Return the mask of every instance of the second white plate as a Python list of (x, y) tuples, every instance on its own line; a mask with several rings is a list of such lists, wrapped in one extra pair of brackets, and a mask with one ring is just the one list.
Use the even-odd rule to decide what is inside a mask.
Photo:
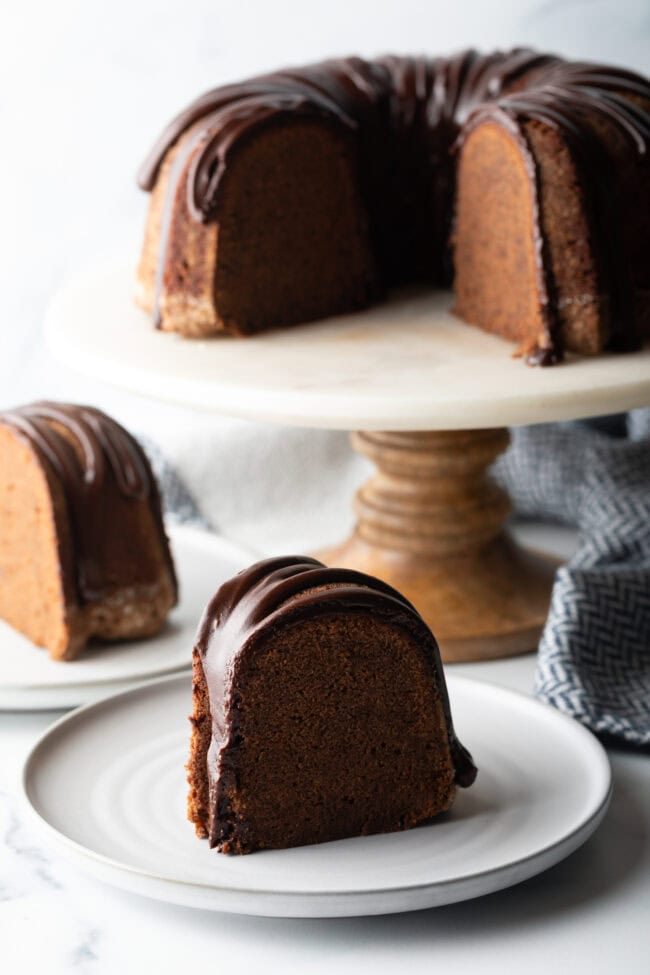
[(432, 907), (483, 895), (527, 879), (561, 860), (587, 839), (603, 817), (610, 795), (610, 768), (603, 748), (588, 731), (564, 715), (521, 694), (451, 675), (448, 681), (454, 719), (461, 739), (473, 753), (480, 772), (474, 787), (461, 791), (450, 813), (424, 826), (403, 832), (242, 856), (223, 856), (195, 837), (186, 815), (185, 764), (188, 746), (191, 679), (184, 675), (165, 678), (74, 712), (49, 729), (30, 754), (23, 773), (26, 798), (41, 826), (68, 857), (100, 878), (131, 891), (183, 905), (246, 914), (313, 917), (378, 914)]
[(77, 660), (64, 663), (53, 661), (45, 650), (36, 646), (0, 619), (0, 710), (37, 710), (74, 707), (129, 687), (145, 679), (170, 673), (189, 666), (196, 629), (206, 603), (220, 584), (251, 561), (251, 556), (223, 539), (195, 528), (167, 526), (179, 581), (179, 602), (159, 635), (149, 639), (93, 645)]

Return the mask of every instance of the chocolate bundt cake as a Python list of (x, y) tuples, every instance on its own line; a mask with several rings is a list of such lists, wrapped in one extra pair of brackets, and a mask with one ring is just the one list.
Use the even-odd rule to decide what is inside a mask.
[(457, 786), (471, 786), (477, 773), (471, 758), (454, 734), (438, 648), (433, 635), (411, 604), (394, 589), (375, 578), (350, 570), (327, 568), (314, 559), (297, 556), (260, 561), (221, 586), (204, 613), (195, 644), (188, 814), (198, 834), (223, 853), (246, 853), (265, 848), (281, 848), (409, 828), (451, 807)]
[(163, 525), (157, 485), (144, 452), (132, 436), (115, 421), (95, 408), (50, 402), (41, 402), (0, 413), (0, 616), (39, 646), (47, 648), (54, 659), (69, 660), (77, 656), (92, 636), (107, 640), (149, 636), (160, 630), (177, 597), (176, 577)]
[(169, 124), (140, 172), (140, 185), (153, 193), (138, 276), (137, 299), (163, 329), (187, 335), (245, 334), (362, 308), (399, 283), (454, 284), (458, 316), (517, 343), (529, 361), (548, 365), (559, 360), (565, 349), (589, 355), (613, 348), (634, 348), (650, 329), (650, 82), (629, 71), (518, 49), (485, 55), (470, 50), (451, 57), (386, 57), (372, 62), (353, 57), (273, 73), (205, 93)]

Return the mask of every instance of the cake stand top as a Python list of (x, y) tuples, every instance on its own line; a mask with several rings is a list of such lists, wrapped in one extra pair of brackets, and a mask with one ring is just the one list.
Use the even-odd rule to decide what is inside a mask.
[(531, 368), (512, 356), (512, 345), (459, 321), (450, 312), (452, 297), (449, 292), (408, 292), (366, 311), (245, 339), (217, 338), (189, 340), (156, 331), (133, 302), (133, 263), (123, 260), (106, 262), (70, 280), (53, 299), (46, 319), (46, 339), (55, 358), (87, 375), (161, 400), (253, 420), (308, 427), (377, 430), (436, 430), (492, 427), (579, 418), (650, 405), (650, 345), (638, 353), (572, 360), (553, 368)]

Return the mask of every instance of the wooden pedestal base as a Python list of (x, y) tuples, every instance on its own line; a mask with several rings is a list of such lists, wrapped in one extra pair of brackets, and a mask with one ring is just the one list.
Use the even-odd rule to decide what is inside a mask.
[(511, 509), (507, 494), (487, 475), (488, 468), (510, 440), (506, 429), (415, 433), (353, 433), (352, 446), (375, 462), (379, 471), (358, 492), (354, 503), (358, 521), (352, 536), (342, 546), (319, 555), (327, 564), (354, 568), (381, 577), (408, 597), (431, 626), (446, 661), (466, 661), (504, 657), (534, 649), (547, 615), (555, 561), (521, 548), (502, 527)]

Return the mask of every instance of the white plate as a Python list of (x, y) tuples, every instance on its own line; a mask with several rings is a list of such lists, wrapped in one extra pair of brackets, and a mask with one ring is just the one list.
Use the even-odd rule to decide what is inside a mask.
[(219, 584), (250, 562), (251, 557), (231, 544), (209, 533), (193, 528), (172, 526), (168, 528), (179, 581), (179, 602), (159, 635), (148, 639), (90, 646), (78, 660), (63, 663), (51, 660), (46, 650), (36, 646), (0, 619), (0, 710), (36, 710), (74, 707), (124, 689), (146, 679), (170, 673), (189, 666), (196, 628), (206, 603)]
[(577, 359), (553, 369), (530, 368), (512, 356), (513, 345), (460, 321), (449, 312), (453, 299), (448, 291), (405, 292), (364, 312), (339, 316), (301, 327), (280, 329), (242, 340), (223, 338), (190, 341), (154, 329), (149, 318), (133, 302), (135, 260), (122, 257), (75, 276), (53, 299), (46, 318), (46, 339), (54, 357), (88, 376), (166, 401), (262, 421), (331, 429), (414, 430), (475, 428), (559, 420), (620, 411), (650, 404), (650, 343), (642, 352)]
[(351, 916), (406, 911), (472, 898), (515, 884), (551, 866), (576, 849), (593, 832), (604, 814), (610, 795), (610, 769), (604, 750), (590, 733), (567, 717), (518, 693), (453, 675), (448, 681), (454, 716), (461, 740), (470, 748), (481, 771), (473, 788), (460, 791), (451, 813), (430, 824), (406, 832), (351, 839), (319, 845), (240, 856), (223, 856), (196, 838), (186, 818), (185, 764), (189, 739), (190, 678), (171, 676), (94, 704), (66, 716), (45, 733), (26, 761), (23, 786), (29, 806), (49, 835), (75, 862), (104, 880), (132, 891), (183, 905), (238, 913), (279, 916)]

